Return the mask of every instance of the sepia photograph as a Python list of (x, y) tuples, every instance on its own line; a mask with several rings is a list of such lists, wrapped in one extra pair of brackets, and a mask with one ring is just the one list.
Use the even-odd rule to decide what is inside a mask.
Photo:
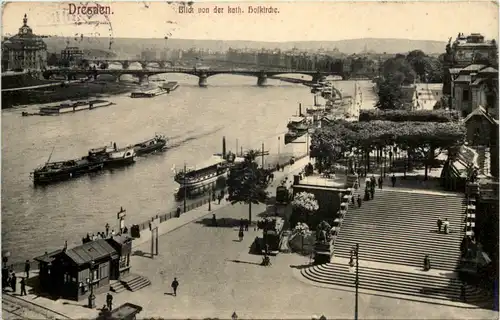
[(305, 319), (498, 319), (499, 237), (499, 56), (499, 3), (495, 1), (312, 1), (201, 1), (3, 2), (1, 17), (1, 183), (2, 319)]

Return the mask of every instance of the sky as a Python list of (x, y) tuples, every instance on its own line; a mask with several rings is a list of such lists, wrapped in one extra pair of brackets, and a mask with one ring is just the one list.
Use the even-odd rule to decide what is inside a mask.
[[(165, 2), (99, 2), (100, 5), (109, 6), (111, 15), (88, 15), (75, 13), (71, 14), (69, 10), (69, 2), (32, 2), (13, 2), (3, 5), (2, 18), (2, 35), (17, 33), (25, 13), (28, 15), (28, 24), (36, 34), (71, 37), (108, 36), (134, 38), (165, 38), (226, 40), (275, 41), (330, 41), (361, 38), (400, 38), (416, 40), (432, 40), (445, 41), (461, 32), (466, 34), (474, 32), (482, 33), (485, 37), (498, 39), (498, 4), (490, 1), (473, 1), (363, 2), (308, 1), (304, 2), (197, 2), (193, 5), (194, 13), (179, 13), (179, 3), (169, 4)], [(267, 14), (249, 13), (248, 6), (254, 7), (261, 6), (276, 8), (279, 12)], [(227, 7), (239, 7), (245, 12), (238, 14), (227, 13)], [(91, 5), (95, 6), (96, 2), (71, 2), (76, 6)], [(213, 13), (215, 6), (223, 9), (224, 13)], [(198, 9), (207, 9), (210, 13), (198, 13)]]

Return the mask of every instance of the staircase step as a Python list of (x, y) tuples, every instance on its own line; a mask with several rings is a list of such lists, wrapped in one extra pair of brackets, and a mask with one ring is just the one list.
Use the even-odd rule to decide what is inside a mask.
[[(433, 269), (455, 272), (460, 259), (460, 244), (463, 236), (464, 220), (466, 209), (464, 198), (454, 195), (450, 196), (435, 194), (411, 193), (402, 191), (378, 189), (373, 200), (367, 201), (360, 207), (350, 206), (348, 211), (342, 222), (339, 233), (335, 241), (334, 252), (335, 257), (350, 258), (352, 248), (358, 243), (360, 246), (360, 286), (365, 289), (423, 297), (450, 300), (460, 299), (461, 283), (453, 272), (451, 277), (361, 267), (363, 261), (370, 261), (415, 267), (421, 269), (425, 255), (429, 255)], [(346, 265), (330, 263), (300, 270), (303, 276), (312, 281), (354, 287), (354, 275), (349, 273)], [(452, 233), (448, 234), (438, 234), (436, 223), (438, 217), (449, 220)], [(485, 296), (473, 287), (466, 287), (468, 301), (483, 300)]]
[(134, 276), (127, 277), (126, 279), (122, 279), (121, 281), (125, 288), (133, 292), (137, 291), (150, 285), (152, 285), (151, 284), (150, 280), (142, 276), (136, 275), (132, 275)]

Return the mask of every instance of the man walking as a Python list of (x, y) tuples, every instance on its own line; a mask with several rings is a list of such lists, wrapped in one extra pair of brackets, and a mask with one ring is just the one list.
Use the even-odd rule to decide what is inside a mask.
[(391, 178), (392, 186), (393, 187), (395, 187), (396, 182), (396, 178), (394, 174), (393, 174)]
[(21, 296), (26, 295), (27, 295), (26, 288), (26, 283), (25, 278), (22, 278), (20, 282), (21, 288), (21, 294), (20, 294)]
[(105, 227), (106, 233), (106, 237), (108, 237), (109, 233), (110, 226), (109, 223), (106, 223)]
[(25, 268), (26, 278), (29, 278), (30, 264), (29, 260), (26, 260), (25, 264)]
[(107, 308), (111, 311), (113, 308), (112, 309), (113, 300), (113, 296), (108, 291), (108, 294), (106, 296), (106, 304)]
[(381, 175), (378, 179), (378, 183), (379, 189), (382, 189), (383, 179)]
[(176, 296), (177, 289), (179, 285), (179, 281), (178, 283), (177, 278), (174, 278), (173, 282), (172, 282), (171, 286), (173, 290), (173, 295)]
[(357, 199), (358, 207), (361, 208), (362, 204), (362, 200), (359, 194), (358, 193)]

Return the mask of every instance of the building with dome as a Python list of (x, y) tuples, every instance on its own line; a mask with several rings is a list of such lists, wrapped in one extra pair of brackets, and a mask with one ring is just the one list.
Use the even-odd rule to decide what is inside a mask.
[(42, 37), (34, 34), (32, 29), (27, 24), (28, 21), (26, 13), (23, 19), (23, 24), (19, 29), (18, 33), (2, 42), (2, 67), (3, 71), (12, 70), (44, 70), (47, 64), (47, 46)]

